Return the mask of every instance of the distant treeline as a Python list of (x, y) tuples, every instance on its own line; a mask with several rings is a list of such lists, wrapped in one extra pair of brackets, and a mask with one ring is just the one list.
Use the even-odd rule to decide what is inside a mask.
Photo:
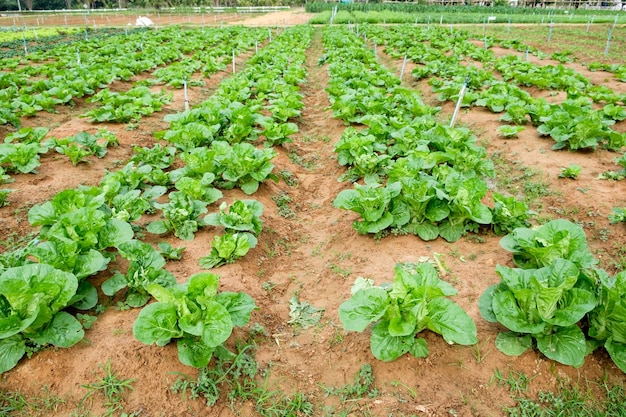
[(560, 15), (568, 14), (571, 9), (577, 9), (578, 14), (586, 8), (590, 9), (588, 14), (615, 14), (616, 10), (599, 10), (591, 8), (598, 2), (574, 1), (561, 1), (557, 3), (564, 8), (555, 8), (555, 2), (538, 1), (525, 1), (526, 6), (535, 5), (535, 7), (515, 7), (507, 5), (499, 5), (497, 0), (494, 5), (471, 5), (472, 1), (468, 0), (466, 5), (459, 1), (450, 0), (448, 4), (432, 4), (432, 2), (397, 2), (391, 3), (371, 2), (367, 3), (361, 2), (346, 3), (330, 2), (316, 2), (306, 3), (306, 12), (317, 13), (332, 10), (335, 6), (341, 11), (347, 11), (351, 12), (388, 11), (408, 13), (470, 13), (482, 14), (486, 12), (503, 15), (512, 14), (516, 15), (525, 14), (533, 15), (538, 13), (538, 8), (542, 8), (547, 13)]

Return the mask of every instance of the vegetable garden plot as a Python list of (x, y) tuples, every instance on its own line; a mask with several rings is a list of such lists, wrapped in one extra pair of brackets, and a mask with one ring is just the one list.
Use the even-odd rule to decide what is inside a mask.
[[(174, 76), (164, 74), (166, 65), (181, 59), (187, 54), (191, 54), (193, 59), (199, 61), (202, 73), (207, 76), (225, 66), (224, 59), (228, 62), (233, 54), (252, 47), (263, 40), (268, 32), (242, 28), (183, 31), (178, 27), (159, 31), (140, 31), (128, 34), (119, 34), (112, 38), (102, 38), (78, 41), (48, 50), (27, 55), (26, 60), (33, 65), (21, 65), (19, 60), (5, 59), (3, 64), (14, 71), (2, 73), (2, 88), (0, 95), (3, 104), (0, 122), (19, 126), (19, 121), (15, 116), (33, 116), (41, 111), (54, 112), (58, 105), (71, 105), (75, 99), (92, 95), (117, 80), (129, 80), (133, 75), (154, 69), (159, 82), (171, 82)], [(115, 109), (120, 106), (137, 110), (137, 106), (129, 105), (126, 101), (134, 101), (134, 96), (115, 103), (119, 95), (100, 92), (96, 100), (105, 95), (112, 99), (111, 108), (95, 116), (99, 121), (121, 119), (128, 121), (130, 116), (113, 114)], [(178, 72), (178, 85), (182, 87), (182, 81), (193, 74), (188, 71)], [(139, 107), (149, 107), (150, 103), (142, 102)]]
[[(575, 378), (579, 371), (593, 379), (609, 368), (609, 378), (622, 378), (603, 350), (587, 358), (579, 370), (550, 361), (535, 351), (528, 351), (514, 361), (497, 351), (493, 342), (502, 328), (481, 318), (477, 302), (484, 290), (498, 281), (495, 264), (512, 265), (512, 255), (499, 247), (500, 239), (485, 228), (447, 245), (441, 238), (426, 242), (413, 235), (388, 236), (379, 240), (360, 235), (351, 226), (359, 215), (332, 207), (332, 201), (352, 184), (337, 181), (338, 177), (352, 178), (360, 172), (343, 171), (338, 162), (353, 155), (349, 152), (333, 154), (337, 144), (358, 138), (365, 128), (373, 135), (383, 130), (386, 110), (393, 110), (393, 120), (402, 131), (406, 108), (381, 105), (369, 99), (384, 96), (375, 87), (393, 88), (399, 102), (406, 103), (423, 125), (454, 134), (461, 146), (481, 154), (490, 152), (490, 144), (481, 144), (464, 128), (446, 130), (446, 120), (382, 70), (354, 66), (361, 77), (347, 84), (369, 115), (353, 113), (351, 108), (335, 105), (337, 111), (366, 122), (347, 128), (332, 118), (333, 104), (323, 90), (340, 90), (342, 82), (328, 82), (327, 66), (317, 66), (334, 56), (334, 50), (321, 51), (321, 31), (316, 31), (311, 48), (304, 50), (282, 44), (292, 38), (296, 45), (308, 44), (309, 28), (287, 33), (282, 39), (274, 32), (271, 44), (219, 87), (215, 98), (169, 118), (171, 125), (162, 135), (177, 138), (183, 130), (204, 132), (169, 141), (157, 140), (135, 150), (130, 166), (121, 163), (100, 181), (107, 209), (101, 210), (141, 231), (152, 249), (131, 240), (120, 245), (120, 256), (88, 281), (115, 297), (86, 334), (92, 344), (80, 343), (68, 349), (43, 350), (5, 374), (2, 387), (24, 386), (29, 394), (40, 392), (40, 386), (31, 379), (34, 371), (40, 372), (38, 380), (57, 381), (54, 390), (68, 400), (57, 414), (67, 415), (84, 395), (81, 385), (99, 378), (98, 366), (109, 358), (114, 371), (124, 378), (135, 378), (134, 389), (123, 397), (124, 412), (183, 414), (214, 412), (236, 415), (255, 415), (251, 402), (235, 402), (234, 411), (228, 408), (229, 400), (223, 396), (208, 412), (205, 401), (183, 400), (171, 390), (181, 372), (193, 379), (200, 373), (179, 363), (178, 355), (188, 362), (201, 364), (218, 339), (204, 338), (205, 350), (190, 351), (188, 340), (198, 329), (189, 321), (184, 329), (172, 327), (172, 338), (182, 342), (163, 347), (143, 345), (131, 333), (138, 311), (127, 306), (143, 303), (148, 292), (169, 300), (157, 309), (170, 312), (177, 303), (218, 306), (228, 304), (227, 311), (235, 311), (223, 292), (248, 293), (260, 309), (251, 312), (249, 325), (239, 328), (247, 317), (231, 315), (232, 335), (225, 345), (233, 351), (254, 332), (256, 357), (271, 384), (289, 395), (302, 392), (315, 411), (356, 412), (355, 403), (375, 415), (399, 414), (412, 415), (422, 408), (436, 415), (453, 412), (480, 415), (506, 415), (496, 403), (512, 404), (505, 390), (490, 381), (496, 369), (535, 372), (531, 386), (549, 386), (558, 376)], [(344, 331), (339, 320), (339, 305), (350, 297), (350, 289), (357, 275), (369, 278), (382, 286), (393, 279), (393, 265), (402, 262), (420, 263), (426, 255), (438, 276), (460, 292), (453, 299), (476, 323), (479, 344), (472, 347), (449, 346), (445, 339), (427, 331), (421, 334), (428, 343), (429, 358), (418, 359), (405, 355), (392, 362), (380, 362), (371, 354), (369, 333), (358, 334)], [(212, 236), (254, 234), (258, 244), (236, 261), (211, 270), (220, 276), (217, 294), (198, 300), (196, 286), (171, 288), (172, 298), (158, 289), (167, 286), (171, 278), (159, 276), (160, 284), (143, 286), (145, 281), (156, 277), (165, 256), (166, 242), (172, 248), (186, 247), (180, 261), (167, 262), (165, 267), (181, 284), (201, 270), (199, 260), (211, 253)], [(224, 155), (254, 151), (246, 145), (264, 143), (276, 153), (269, 161), (280, 182), (223, 177), (224, 159), (215, 168), (206, 163), (205, 151)], [(192, 203), (184, 209), (193, 215), (179, 223), (182, 237), (196, 225), (193, 240), (178, 240), (173, 231), (156, 235), (140, 228), (166, 219), (164, 205), (180, 199)], [(343, 402), (334, 387), (347, 386), (365, 363), (370, 364), (378, 393)], [(322, 311), (318, 324), (309, 329), (297, 328), (297, 312), (305, 312), (307, 303)], [(294, 218), (281, 217), (274, 197), (290, 195)], [(206, 218), (192, 202), (215, 200), (218, 182), (227, 185), (215, 202), (205, 205), (213, 214)], [(613, 244), (593, 237), (594, 227), (584, 223), (590, 247), (595, 251)], [(278, 127), (294, 123), (299, 132), (270, 135), (269, 120)], [(484, 163), (479, 157), (454, 160), (457, 167), (465, 163), (469, 172)], [(564, 203), (548, 196), (544, 206), (579, 207), (570, 200)], [(393, 133), (394, 144), (411, 143), (412, 133)], [(593, 184), (584, 163), (578, 186)], [(370, 71), (380, 76), (373, 87), (362, 82)], [(6, 217), (24, 200), (11, 197)], [(211, 282), (207, 288), (216, 288), (216, 279), (204, 275), (192, 280)], [(74, 169), (68, 162), (67, 169), (86, 174), (90, 168), (82, 163)], [(22, 174), (11, 187), (31, 187)], [(400, 159), (402, 146), (396, 146), (387, 161)], [(154, 134), (141, 122), (134, 134)], [(600, 217), (587, 217), (585, 211), (577, 217), (582, 221), (594, 219), (601, 228)], [(360, 52), (367, 63), (375, 64), (371, 51)], [(94, 412), (105, 412), (94, 395)], [(302, 90), (281, 83), (291, 78)], [(90, 188), (82, 188), (83, 200), (89, 201)], [(377, 150), (381, 147), (368, 138), (366, 144)], [(376, 170), (374, 174), (382, 182), (386, 173)], [(275, 50), (289, 51), (288, 56), (276, 56)], [(41, 115), (25, 120), (27, 125), (36, 122)], [(316, 162), (310, 165), (302, 163), (307, 157)], [(161, 336), (146, 341), (166, 342)], [(169, 190), (170, 202), (160, 191)], [(357, 37), (353, 46), (365, 46)], [(244, 80), (255, 87), (245, 90)], [(299, 180), (287, 185), (286, 178)], [(266, 154), (264, 145), (255, 148)], [(223, 350), (212, 351), (221, 358)], [(213, 100), (228, 106), (214, 106)], [(253, 195), (244, 193), (258, 187)], [(616, 232), (609, 235), (619, 242)], [(215, 145), (229, 140), (235, 143)]]

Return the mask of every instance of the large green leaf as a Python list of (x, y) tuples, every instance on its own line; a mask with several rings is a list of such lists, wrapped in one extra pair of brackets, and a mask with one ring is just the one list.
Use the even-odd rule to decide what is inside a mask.
[(117, 273), (102, 283), (101, 288), (103, 293), (108, 296), (112, 296), (116, 294), (116, 293), (124, 288), (126, 288), (128, 284), (128, 280), (125, 275), (121, 274), (122, 273)]
[(205, 316), (203, 332), (201, 336), (203, 343), (209, 347), (214, 348), (224, 343), (231, 335), (233, 327), (233, 323), (227, 309), (221, 304), (216, 301), (210, 301), (204, 304)]
[(609, 337), (606, 342), (604, 346), (614, 363), (626, 374), (626, 343), (615, 342), (612, 337)]
[(19, 361), (24, 355), (26, 352), (26, 343), (22, 336), (17, 334), (7, 338), (0, 339), (0, 373), (6, 372), (16, 366)]
[(389, 321), (388, 330), (391, 336), (407, 336), (416, 334), (417, 318), (410, 309), (403, 309), (402, 312), (396, 302), (391, 302), (386, 311), (386, 319)]
[(511, 356), (518, 356), (532, 348), (532, 337), (528, 334), (521, 334), (513, 332), (500, 332), (496, 338), (495, 343), (496, 348), (506, 355)]
[(597, 303), (595, 296), (588, 291), (574, 287), (561, 297), (559, 306), (555, 312), (553, 317), (549, 319), (545, 319), (545, 321), (551, 324), (563, 327), (568, 327), (577, 323), (582, 320), (585, 315), (592, 310), (593, 310)]
[(76, 344), (84, 338), (84, 331), (80, 322), (73, 316), (65, 312), (59, 312), (54, 317), (50, 324), (43, 330), (37, 334), (29, 335), (31, 339), (40, 345), (52, 344), (52, 345), (63, 348), (68, 348)]
[(578, 367), (583, 365), (585, 356), (587, 352), (585, 337), (581, 329), (577, 325), (565, 328), (555, 328), (556, 330), (549, 334), (535, 335), (537, 342), (537, 348), (547, 357), (563, 364)]
[(134, 234), (132, 227), (129, 223), (116, 218), (109, 218), (105, 226), (100, 232), (98, 238), (98, 249), (103, 249), (111, 247), (117, 247), (123, 243), (129, 241), (133, 238)]
[(177, 322), (177, 314), (176, 307), (170, 304), (158, 302), (147, 305), (141, 310), (133, 326), (133, 333), (136, 339), (145, 344), (150, 344), (154, 343), (160, 346), (164, 346), (169, 343), (172, 338), (178, 338), (182, 337), (183, 333), (179, 328)]
[(424, 221), (423, 223), (413, 226), (414, 233), (418, 235), (422, 240), (428, 241), (436, 239), (439, 235), (439, 227), (436, 225), (428, 221)]
[(429, 317), (427, 327), (431, 330), (442, 335), (449, 344), (456, 343), (464, 345), (469, 345), (477, 343), (477, 330), (474, 322), (468, 314), (457, 304), (446, 298), (435, 298), (428, 303)]
[(242, 327), (248, 324), (250, 317), (252, 311), (257, 308), (252, 297), (245, 293), (225, 292), (221, 292), (216, 296), (215, 300), (224, 306), (227, 310), (231, 318), (234, 327), (235, 326)]
[(521, 309), (511, 291), (502, 291), (494, 294), (493, 312), (500, 323), (512, 331), (520, 333), (524, 333), (537, 334), (542, 332), (546, 325), (544, 322), (530, 322), (525, 311)]
[(214, 350), (215, 349), (204, 344), (199, 338), (189, 337), (183, 337), (177, 341), (178, 355), (179, 361), (185, 365), (200, 368), (207, 366), (212, 356)]
[(478, 305), (480, 313), (484, 319), (490, 322), (499, 322), (493, 310), (493, 299), (496, 292), (502, 288), (501, 284), (494, 284), (489, 287), (483, 293), (479, 299)]
[(462, 237), (465, 232), (465, 227), (464, 223), (453, 224), (447, 219), (442, 221), (439, 227), (439, 235), (447, 241), (449, 242), (453, 242), (457, 241), (461, 237)]
[(388, 362), (396, 359), (406, 353), (411, 351), (416, 340), (414, 335), (411, 335), (399, 337), (391, 336), (388, 329), (388, 322), (384, 321), (379, 323), (372, 328), (372, 332), (370, 340), (370, 347), (372, 352), (377, 359)]
[(389, 304), (389, 299), (387, 291), (381, 288), (375, 287), (358, 291), (349, 299), (341, 304), (339, 308), (339, 316), (345, 330), (362, 332), (373, 322), (382, 318)]

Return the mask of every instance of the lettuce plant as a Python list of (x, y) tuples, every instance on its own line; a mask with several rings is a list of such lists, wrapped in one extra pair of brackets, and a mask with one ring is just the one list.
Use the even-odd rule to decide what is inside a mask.
[(612, 213), (608, 215), (608, 219), (610, 223), (611, 224), (626, 223), (626, 207), (614, 207), (613, 206)]
[(51, 345), (64, 348), (71, 347), (85, 337), (83, 327), (76, 318), (61, 310), (70, 305), (78, 288), (78, 280), (73, 274), (59, 270), (47, 264), (28, 264), (5, 270), (0, 276), (0, 372), (4, 372), (14, 367), (26, 353), (29, 347)]
[(157, 244), (159, 254), (167, 260), (179, 260), (182, 258), (182, 254), (187, 247), (174, 247), (168, 242), (161, 242)]
[(252, 298), (244, 292), (218, 292), (219, 276), (206, 272), (193, 275), (185, 283), (167, 287), (155, 283), (148, 285), (148, 292), (158, 301), (148, 305), (141, 310), (133, 326), (133, 334), (141, 343), (165, 346), (176, 338), (179, 360), (185, 365), (201, 368), (208, 364), (215, 350), (222, 347), (231, 334), (235, 326), (244, 326), (249, 322), (251, 313), (256, 307)]
[(164, 219), (154, 221), (148, 224), (146, 230), (151, 233), (158, 234), (162, 234), (172, 230), (177, 238), (185, 240), (194, 240), (194, 234), (200, 227), (204, 226), (204, 221), (199, 217), (207, 211), (206, 207), (207, 203), (199, 200), (195, 200), (179, 191), (169, 193), (169, 202), (161, 204), (155, 203), (156, 208), (162, 209)]
[(517, 228), (526, 227), (530, 226), (528, 220), (534, 212), (530, 211), (527, 204), (525, 202), (517, 200), (513, 196), (507, 197), (501, 194), (493, 192), (494, 206), (492, 210), (493, 224), (493, 230), (496, 235), (501, 236), (511, 232)]
[(0, 165), (0, 184), (3, 184), (12, 182), (14, 180), (10, 177), (11, 176), (6, 174), (5, 168)]
[(236, 186), (240, 187), (243, 192), (250, 195), (257, 191), (260, 183), (268, 178), (277, 181), (278, 177), (272, 173), (274, 166), (270, 161), (278, 154), (271, 148), (259, 149), (248, 143), (236, 143), (231, 146), (227, 142), (217, 141), (212, 143), (211, 148), (215, 150), (215, 159), (219, 167), (221, 174), (219, 185), (226, 189), (231, 189)]
[(509, 234), (503, 237), (500, 242), (501, 247), (513, 254), (513, 261), (516, 266), (526, 269), (539, 268), (553, 264), (558, 258), (570, 260), (579, 268), (587, 269), (598, 263), (589, 249), (584, 231), (581, 227), (569, 221), (562, 219), (558, 219), (534, 228), (519, 227), (515, 229)]
[(575, 179), (579, 176), (582, 171), (582, 167), (579, 165), (575, 164), (571, 164), (567, 167), (562, 167), (560, 172), (558, 176), (560, 178), (566, 178)]
[(371, 280), (357, 279), (352, 289), (352, 297), (339, 306), (339, 316), (345, 330), (362, 332), (372, 324), (370, 343), (371, 350), (376, 358), (385, 361), (393, 361), (407, 352), (416, 357), (426, 357), (428, 353), (426, 339), (415, 336), (426, 328), (443, 336), (447, 343), (469, 345), (477, 343), (476, 326), (470, 316), (458, 305), (446, 297), (457, 294), (456, 290), (448, 283), (440, 279), (435, 269), (430, 263), (408, 264), (396, 264), (394, 283), (376, 287)]
[(131, 307), (141, 307), (147, 303), (150, 297), (147, 291), (148, 286), (152, 283), (157, 283), (165, 287), (176, 284), (176, 278), (168, 271), (164, 269), (166, 262), (162, 255), (149, 244), (136, 240), (132, 240), (119, 245), (118, 250), (121, 256), (129, 261), (129, 266), (125, 274), (119, 272), (115, 274), (110, 278), (103, 282), (102, 287), (102, 291), (105, 295), (112, 296), (118, 292), (126, 288), (125, 303)]
[(0, 144), (0, 165), (6, 172), (29, 173), (34, 173), (40, 165), (39, 154), (48, 152), (48, 148), (37, 143), (24, 143), (18, 142), (16, 143), (6, 143)]
[(230, 232), (223, 235), (218, 235), (214, 236), (211, 246), (211, 252), (206, 256), (199, 259), (199, 263), (202, 268), (208, 269), (234, 262), (248, 253), (248, 251), (256, 246), (258, 242), (256, 237), (250, 233), (242, 232), (230, 233)]
[(605, 273), (599, 273), (599, 294), (597, 307), (589, 313), (589, 326), (588, 335), (595, 340), (599, 344), (604, 346), (614, 362), (622, 371), (626, 373), (626, 323), (624, 319), (626, 316), (626, 272), (622, 271), (612, 278)]
[(89, 99), (88, 102), (93, 103), (100, 103), (100, 106), (82, 115), (84, 117), (89, 117), (91, 122), (96, 122), (100, 123), (109, 121), (123, 123), (133, 121), (137, 121), (143, 116), (148, 115), (161, 110), (163, 106), (172, 101), (172, 94), (163, 91), (160, 93), (152, 93), (147, 86), (137, 86), (126, 92), (120, 93), (111, 91), (107, 88), (103, 89)]
[(87, 252), (92, 249), (99, 251), (116, 246), (131, 239), (133, 235), (132, 227), (126, 222), (113, 217), (110, 210), (105, 205), (104, 193), (97, 187), (86, 187), (77, 189), (67, 189), (55, 195), (53, 199), (40, 205), (33, 206), (29, 211), (28, 216), (29, 223), (33, 226), (40, 226), (40, 240), (56, 240), (68, 244), (75, 242), (80, 253)]
[(204, 221), (206, 225), (219, 226), (223, 227), (228, 232), (249, 232), (258, 237), (262, 229), (262, 222), (260, 218), (264, 210), (263, 204), (255, 200), (236, 200), (229, 207), (226, 202), (220, 204), (219, 212), (209, 214), (205, 217)]
[(157, 143), (151, 148), (134, 146), (133, 151), (133, 155), (130, 159), (130, 162), (133, 162), (139, 166), (144, 165), (149, 165), (157, 168), (164, 169), (169, 168), (175, 160), (176, 148), (174, 147), (163, 146)]
[(490, 287), (484, 292), (479, 301), (480, 312), (487, 321), (500, 323), (511, 331), (499, 333), (496, 339), (496, 347), (506, 355), (517, 356), (532, 348), (534, 340), (539, 351), (549, 358), (564, 364), (579, 367), (584, 363), (584, 358), (588, 352), (585, 335), (578, 325), (585, 315), (596, 307), (597, 302), (594, 290), (584, 286), (584, 280), (579, 280), (580, 271), (576, 263), (557, 257), (549, 266), (533, 269), (510, 268), (499, 265), (495, 269), (502, 281)]
[(409, 214), (404, 205), (395, 200), (396, 204), (391, 201), (400, 194), (401, 188), (401, 184), (397, 182), (382, 186), (376, 183), (360, 185), (355, 183), (353, 189), (344, 190), (340, 192), (333, 202), (334, 206), (342, 209), (351, 210), (361, 215), (362, 220), (355, 220), (352, 227), (361, 234), (374, 233), (378, 233), (389, 227), (401, 227), (409, 221)]
[(211, 172), (206, 172), (200, 179), (184, 176), (178, 179), (175, 184), (175, 188), (195, 200), (200, 200), (208, 204), (210, 204), (220, 199), (223, 195), (221, 191), (213, 187), (212, 185), (215, 180), (215, 175)]
[(103, 158), (107, 152), (107, 148), (111, 145), (119, 145), (117, 137), (112, 133), (104, 129), (100, 129), (95, 135), (87, 132), (80, 132), (73, 136), (60, 139), (54, 138), (46, 141), (46, 145), (55, 149), (59, 153), (67, 156), (75, 167), (79, 163), (84, 161), (84, 158), (91, 155), (95, 155), (99, 158)]

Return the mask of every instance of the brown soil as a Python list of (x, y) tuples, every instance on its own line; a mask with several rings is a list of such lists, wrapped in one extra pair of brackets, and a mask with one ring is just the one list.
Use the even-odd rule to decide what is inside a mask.
[[(498, 371), (505, 377), (521, 372), (531, 379), (527, 395), (535, 395), (538, 390), (555, 389), (561, 380), (580, 382), (606, 377), (611, 383), (624, 383), (624, 376), (602, 349), (587, 358), (581, 369), (559, 365), (532, 351), (517, 358), (507, 357), (495, 349), (493, 342), (501, 327), (483, 320), (478, 311), (477, 300), (486, 288), (497, 281), (495, 264), (512, 265), (510, 254), (499, 247), (499, 238), (485, 230), (451, 244), (440, 239), (427, 243), (414, 236), (385, 237), (379, 241), (356, 234), (351, 224), (358, 216), (332, 207), (334, 196), (351, 185), (337, 181), (343, 170), (334, 159), (333, 146), (346, 126), (332, 117), (325, 88), (329, 79), (325, 68), (316, 65), (322, 51), (319, 30), (307, 57), (308, 81), (303, 87), (306, 109), (298, 122), (300, 130), (293, 142), (277, 150), (276, 171), (291, 171), (299, 183), (295, 186), (267, 181), (253, 197), (265, 205), (259, 245), (237, 263), (215, 269), (221, 277), (221, 290), (244, 291), (253, 297), (259, 309), (253, 313), (250, 326), (258, 322), (267, 332), (257, 341), (256, 360), (268, 374), (270, 387), (288, 395), (302, 391), (315, 406), (314, 415), (340, 415), (504, 416), (503, 408), (514, 404), (508, 389), (494, 377)], [(87, 332), (85, 341), (69, 349), (47, 350), (35, 354), (1, 377), (0, 390), (20, 391), (30, 397), (59, 396), (65, 402), (40, 414), (63, 417), (78, 409), (86, 390), (82, 385), (99, 381), (105, 376), (101, 366), (108, 362), (121, 379), (133, 378), (133, 390), (124, 395), (123, 410), (139, 416), (255, 416), (253, 403), (240, 403), (232, 409), (225, 397), (211, 408), (200, 399), (183, 398), (169, 389), (181, 373), (194, 377), (198, 372), (179, 363), (175, 344), (164, 347), (146, 346), (134, 339), (131, 328), (139, 310), (118, 311), (115, 298)], [(456, 287), (460, 294), (454, 298), (476, 321), (479, 343), (472, 347), (450, 346), (437, 334), (424, 332), (430, 354), (425, 360), (406, 355), (388, 364), (375, 359), (369, 349), (369, 334), (345, 332), (338, 318), (338, 306), (347, 299), (356, 276), (372, 278), (378, 283), (392, 281), (394, 264), (437, 255), (447, 270), (442, 277)], [(498, 116), (477, 108), (461, 113), (457, 122), (471, 128), (490, 153), (506, 160), (497, 175), (521, 175), (525, 166), (538, 172), (531, 180), (547, 184), (552, 192), (533, 207), (541, 218), (566, 218), (584, 225), (592, 250), (612, 274), (619, 249), (625, 242), (623, 225), (608, 225), (607, 217), (613, 206), (626, 206), (625, 182), (598, 181), (600, 172), (619, 169), (612, 161), (618, 155), (601, 150), (591, 153), (553, 152), (550, 140), (539, 138), (532, 127), (521, 133), (519, 139), (505, 140), (497, 137)], [(82, 184), (97, 185), (106, 170), (115, 169), (132, 154), (132, 145), (151, 146), (154, 132), (166, 128), (162, 115), (181, 110), (183, 101), (178, 97), (165, 111), (142, 120), (134, 131), (115, 124), (93, 125), (77, 116), (86, 110), (84, 104), (25, 120), (27, 126), (50, 126), (50, 135), (60, 137), (104, 127), (118, 134), (122, 146), (112, 149), (104, 159), (73, 167), (64, 156), (45, 154), (38, 175), (18, 175), (15, 182), (2, 187), (17, 190), (9, 196), (10, 206), (0, 209), (0, 232), (6, 242), (31, 230), (25, 217), (31, 205), (42, 203), (61, 190)], [(187, 246), (182, 260), (166, 266), (181, 282), (200, 270), (197, 259), (208, 254), (215, 230), (205, 227), (192, 242), (182, 242), (171, 236), (165, 239), (175, 246)], [(341, 404), (336, 396), (325, 396), (323, 387), (338, 387), (353, 383), (355, 376), (363, 364), (371, 364), (379, 395)], [(319, 325), (305, 330), (289, 325), (290, 300), (293, 296), (325, 311)], [(255, 17), (242, 23), (258, 25), (287, 25), (307, 22), (308, 15), (298, 12)], [(191, 106), (207, 98), (227, 71), (207, 80), (207, 86), (190, 91)], [(282, 218), (272, 197), (282, 192), (291, 196), (295, 218)], [(557, 179), (561, 167), (576, 163), (584, 168), (578, 180)], [(423, 92), (425, 101), (439, 106), (425, 84), (415, 84), (407, 74), (404, 83)], [(95, 416), (107, 411), (98, 395), (84, 406)], [(249, 328), (237, 330), (228, 343), (247, 338)], [(239, 191), (225, 192), (225, 201), (246, 197)], [(401, 63), (385, 59), (385, 64), (398, 73)], [(443, 105), (444, 114), (451, 115), (453, 103)], [(146, 233), (148, 242), (163, 240)], [(99, 283), (108, 276), (102, 275), (95, 278)]]

